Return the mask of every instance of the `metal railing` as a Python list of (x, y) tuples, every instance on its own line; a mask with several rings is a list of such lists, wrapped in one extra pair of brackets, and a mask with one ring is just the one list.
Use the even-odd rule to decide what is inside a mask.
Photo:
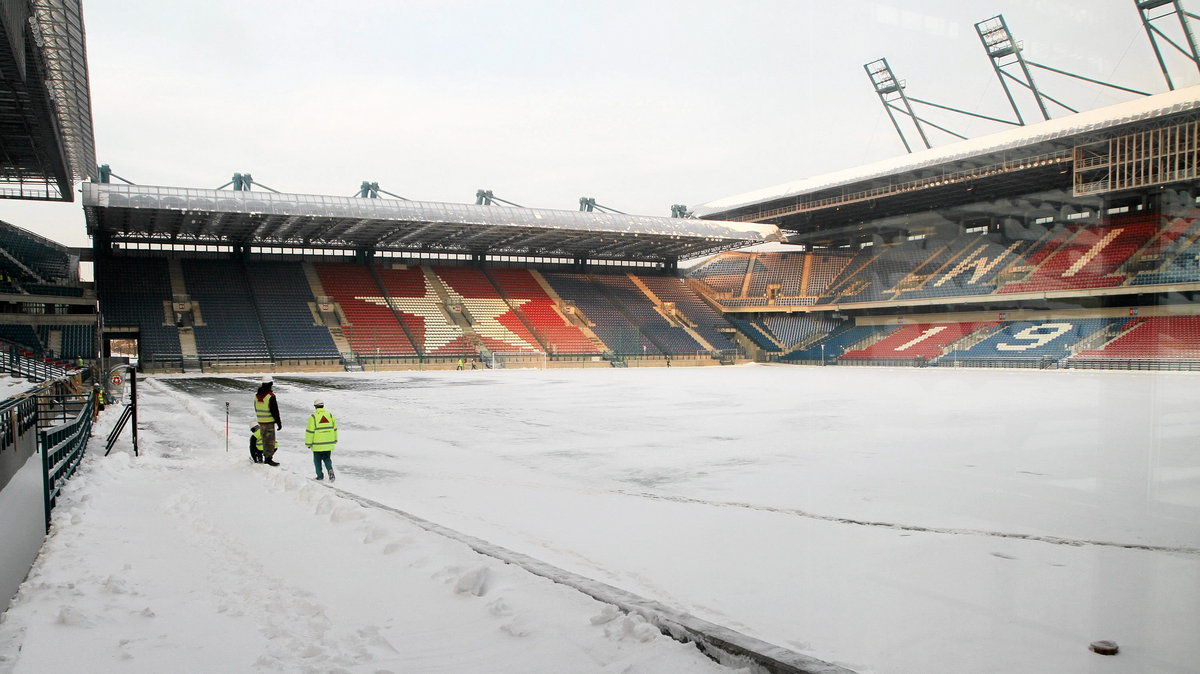
[(1070, 359), (1065, 361), (1062, 366), (1071, 369), (1135, 370), (1170, 371), (1200, 371), (1200, 359), (1165, 359), (1145, 358), (1111, 359)]
[(35, 381), (43, 381), (65, 377), (68, 369), (56, 362), (50, 362), (32, 355), (25, 355), (19, 347), (10, 344), (0, 357), (0, 368), (12, 375), (23, 377)]
[(39, 445), (41, 449), (43, 472), (45, 479), (44, 494), (47, 532), (50, 526), (50, 515), (66, 480), (72, 476), (80, 463), (87, 445), (93, 418), (93, 397), (89, 394), (74, 394), (77, 399), (76, 414), (71, 418), (49, 428), (39, 431)]

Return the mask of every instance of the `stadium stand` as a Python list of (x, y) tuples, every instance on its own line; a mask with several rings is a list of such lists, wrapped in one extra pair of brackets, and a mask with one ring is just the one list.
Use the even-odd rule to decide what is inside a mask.
[(139, 355), (142, 361), (181, 359), (181, 350), (178, 331), (174, 324), (167, 321), (167, 312), (164, 305), (172, 300), (172, 294), (168, 263), (165, 258), (128, 256), (113, 259), (97, 267), (99, 291), (101, 295), (101, 308), (106, 328), (136, 328), (139, 339)]
[(60, 359), (71, 360), (79, 358), (91, 359), (96, 354), (95, 335), (95, 325), (60, 324), (40, 324), (36, 329), (40, 343), (57, 354)]
[(413, 265), (381, 269), (371, 268), (377, 275), (400, 319), (414, 342), (419, 346), (422, 356), (433, 357), (458, 357), (478, 354), (478, 348), (451, 316), (447, 305), (450, 301), (444, 287), (434, 274), (431, 279), (423, 267)]
[(945, 351), (964, 337), (977, 331), (995, 326), (999, 322), (957, 322), (955, 323), (921, 324), (905, 325), (891, 332), (884, 338), (862, 349), (848, 350), (840, 356), (840, 360), (911, 360), (932, 361), (942, 356)]
[(1154, 241), (1140, 256), (1143, 261), (1152, 265), (1149, 270), (1141, 271), (1131, 280), (1131, 285), (1148, 285), (1193, 282), (1200, 278), (1200, 219), (1194, 213), (1171, 221), (1158, 239)]
[(636, 275), (640, 281), (657, 296), (660, 301), (673, 303), (675, 308), (692, 326), (695, 331), (715, 349), (720, 350), (733, 349), (737, 347), (722, 330), (727, 330), (731, 327), (729, 322), (695, 293), (683, 279), (676, 277), (643, 275)]
[(30, 325), (16, 324), (0, 324), (0, 338), (32, 354), (41, 354), (44, 349), (43, 344), (34, 328)]
[(877, 251), (872, 245), (860, 249), (849, 261), (842, 271), (829, 284), (823, 293), (818, 297), (817, 304), (831, 304), (840, 297), (853, 295), (861, 292), (862, 288), (859, 283), (854, 283), (855, 277), (867, 267), (875, 262)]
[(999, 329), (969, 347), (956, 350), (952, 355), (955, 361), (997, 361), (1012, 360), (1057, 361), (1070, 355), (1073, 347), (1086, 338), (1122, 319), (1053, 319), (1042, 321), (1012, 321), (1003, 323)]
[(808, 342), (805, 348), (793, 350), (780, 358), (784, 361), (818, 361), (836, 359), (849, 349), (862, 348), (876, 341), (891, 330), (894, 326), (869, 325), (859, 326), (846, 323), (818, 340)]
[(601, 353), (601, 349), (587, 337), (579, 327), (570, 324), (557, 308), (554, 301), (538, 281), (531, 270), (515, 268), (494, 268), (486, 271), (503, 297), (507, 299), (514, 312), (523, 318), (548, 353), (585, 355)]
[[(202, 361), (272, 360), (272, 354), (267, 343), (244, 268), (238, 262), (219, 260), (185, 259), (181, 264), (185, 283), (190, 299), (198, 304), (203, 323), (199, 321), (193, 326), (198, 354)], [(260, 284), (255, 278), (255, 288)]]
[(809, 256), (775, 252), (764, 252), (757, 255), (752, 266), (747, 295), (753, 297), (766, 297), (773, 295), (777, 304), (783, 296), (789, 298), (788, 304), (795, 305), (813, 304), (815, 298), (801, 297), (803, 293), (805, 264), (808, 264)]
[[(1019, 260), (1021, 252), (1030, 246), (1032, 242), (1019, 240), (1015, 242), (1000, 241), (998, 236), (984, 233), (970, 233), (962, 236), (948, 246), (949, 259), (945, 263), (934, 269), (923, 279), (911, 279), (917, 282), (910, 288), (902, 287), (896, 299), (912, 299), (960, 297), (992, 293), (995, 289), (995, 279), (1003, 269)], [(920, 270), (913, 275), (922, 275)]]
[(276, 358), (290, 359), (339, 358), (339, 353), (327, 328), (315, 320), (311, 306), (315, 301), (302, 266), (294, 262), (257, 262), (247, 266), (246, 273), (253, 282), (254, 291), (252, 297), (270, 350)]
[(554, 272), (543, 272), (543, 277), (548, 281), (559, 296), (574, 303), (587, 319), (594, 324), (592, 330), (612, 352), (622, 355), (662, 355), (661, 351), (625, 313), (585, 274), (578, 274)]
[(758, 347), (769, 353), (780, 353), (784, 346), (771, 336), (768, 329), (757, 320), (746, 320), (730, 314), (727, 320)]
[(839, 295), (838, 301), (871, 302), (895, 299), (894, 288), (928, 260), (942, 253), (945, 248), (945, 244), (935, 239), (925, 239), (887, 245), (877, 248), (875, 261), (869, 265), (851, 281), (853, 292), (848, 289)]
[(673, 325), (658, 312), (649, 297), (625, 274), (606, 274), (604, 275), (592, 275), (591, 279), (620, 311), (630, 318), (640, 331), (657, 346), (660, 353), (672, 355), (693, 355), (706, 349), (694, 339), (681, 327)]
[(1152, 260), (1173, 249), (1178, 241), (1189, 234), (1197, 224), (1197, 216), (1193, 213), (1176, 217), (1170, 219), (1166, 227), (1162, 228), (1157, 234), (1137, 256), (1140, 259), (1148, 259)]
[(409, 339), (389, 306), (384, 293), (367, 267), (355, 264), (315, 263), (314, 268), (326, 293), (341, 309), (347, 321), (341, 328), (354, 353), (394, 357), (409, 357), (417, 355), (417, 350)]
[(0, 220), (0, 273), (7, 274), (12, 278), (21, 283), (27, 282), (45, 285), (78, 280), (73, 278), (69, 255), (65, 248), (33, 233)]
[(1126, 280), (1125, 276), (1114, 272), (1136, 251), (1144, 246), (1157, 231), (1157, 216), (1141, 216), (1118, 223), (1075, 229), (1068, 227), (1030, 258), (1029, 265), (1034, 268), (1025, 280), (1009, 282), (999, 289), (1000, 293), (1034, 292), (1106, 287), (1120, 285)]
[[(1084, 346), (1074, 361), (1129, 358), (1139, 347), (1154, 355), (1151, 321), (1109, 351), (1101, 339), (1114, 330), (1112, 319), (1026, 321), (999, 325), (962, 323), (910, 324), (895, 330), (848, 325), (829, 317), (829, 308), (810, 314), (774, 313), (792, 302), (850, 307), (858, 303), (1011, 295), (1015, 293), (1200, 281), (1200, 229), (1194, 208), (1166, 219), (1145, 211), (1118, 216), (1098, 225), (1054, 224), (1001, 231), (980, 231), (865, 247), (858, 251), (722, 253), (684, 277), (640, 272), (573, 274), (507, 267), (392, 265), (385, 267), (326, 262), (309, 263), (347, 322), (341, 328), (355, 354), (388, 358), (456, 358), (489, 352), (594, 355), (606, 350), (626, 356), (696, 355), (709, 349), (737, 350), (729, 331), (736, 330), (765, 353), (786, 361), (818, 361), (823, 343), (826, 357), (846, 362), (920, 358), (934, 365), (944, 357), (969, 363), (1034, 361), (1060, 363)], [(301, 263), (184, 259), (181, 265), (187, 293), (197, 306), (196, 344), (203, 357), (264, 360), (338, 358), (337, 346), (314, 312), (315, 301)], [(110, 287), (112, 275), (135, 279), (140, 291), (104, 295), (107, 325), (139, 329), (147, 356), (179, 354), (178, 336), (163, 307), (142, 301), (137, 309), (121, 303), (145, 296), (160, 305), (172, 297), (163, 259), (121, 256), (119, 264), (101, 265), (100, 288)], [(26, 334), (12, 336), (43, 350), (56, 333), (63, 357), (94, 352), (88, 331), (72, 326), (39, 328), (33, 340)], [(79, 286), (28, 283), (28, 288), (75, 297), (83, 294)], [(586, 334), (566, 316), (574, 307), (595, 327)], [(755, 313), (722, 315), (709, 302), (728, 309), (753, 309)], [(743, 290), (770, 292), (772, 298), (739, 296)], [(1180, 333), (1160, 332), (1160, 341), (1182, 340)], [(251, 297), (245, 274), (254, 275), (256, 294)], [(720, 291), (711, 280), (728, 279)]]
[(827, 335), (845, 326), (841, 321), (822, 317), (805, 315), (768, 315), (761, 320), (761, 324), (766, 327), (768, 332), (788, 350), (812, 340), (819, 335)]
[(823, 295), (830, 284), (845, 268), (851, 262), (851, 255), (839, 255), (823, 254), (818, 251), (810, 255), (812, 262), (809, 275), (800, 294), (811, 298), (811, 303), (815, 303), (817, 297)]
[[(997, 231), (972, 231), (947, 239), (930, 238), (864, 247), (852, 256), (816, 251), (754, 254), (749, 289), (759, 297), (741, 296), (730, 284), (717, 289), (712, 280), (737, 276), (726, 272), (742, 267), (749, 258), (743, 253), (723, 253), (687, 275), (713, 290), (705, 295), (725, 309), (739, 309), (821, 305), (847, 306), (868, 302), (943, 299), (1114, 287), (1118, 286), (1200, 282), (1200, 221), (1197, 208), (1166, 219), (1151, 211), (1115, 216), (1095, 225), (1053, 223), (1014, 229), (1006, 236)], [(773, 285), (780, 290), (772, 301), (762, 295)], [(796, 271), (808, 268), (806, 279)]]
[(1071, 360), (1144, 359), (1200, 359), (1200, 315), (1133, 318), (1121, 323), (1117, 336), (1097, 349), (1084, 350), (1072, 356)]
[(740, 295), (749, 270), (748, 266), (755, 260), (755, 253), (727, 252), (714, 257), (709, 261), (688, 272), (689, 277), (701, 280), (718, 293), (727, 293), (731, 297)]
[[(512, 305), (502, 297), (499, 291), (484, 272), (475, 267), (435, 267), (433, 271), (446, 289), (451, 306), (461, 305), (471, 328), (487, 349), (493, 352), (541, 352), (542, 346), (523, 321), (512, 309)], [(523, 299), (516, 299), (515, 304), (523, 304)]]

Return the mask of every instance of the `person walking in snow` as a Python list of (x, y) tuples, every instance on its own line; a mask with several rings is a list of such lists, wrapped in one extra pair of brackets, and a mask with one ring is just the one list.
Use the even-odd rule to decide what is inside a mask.
[(278, 462), (274, 461), (273, 457), (277, 449), (275, 431), (283, 429), (276, 396), (272, 391), (273, 379), (270, 375), (265, 375), (262, 380), (255, 397), (255, 409), (261, 440), (261, 447), (263, 454), (263, 462), (272, 466), (279, 466)]
[(254, 463), (263, 463), (262, 436), (259, 424), (255, 424), (251, 426), (251, 434), (249, 440), (249, 445), (250, 457)]
[(331, 453), (336, 449), (337, 435), (337, 424), (336, 419), (332, 413), (324, 408), (324, 402), (319, 399), (314, 401), (314, 411), (308, 418), (305, 435), (305, 445), (313, 451), (313, 459), (317, 480), (324, 480), (323, 467), (328, 472), (330, 482), (335, 481), (335, 475), (332, 464)]

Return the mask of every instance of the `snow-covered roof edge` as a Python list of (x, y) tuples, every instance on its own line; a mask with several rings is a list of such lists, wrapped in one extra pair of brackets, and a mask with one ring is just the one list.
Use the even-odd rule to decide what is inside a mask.
[(242, 212), (319, 217), (348, 217), (387, 220), (415, 221), (604, 232), (767, 241), (778, 240), (782, 237), (777, 226), (767, 224), (594, 212), (510, 207), (506, 206), (374, 199), (328, 195), (307, 195), (254, 191), (241, 191), (100, 183), (83, 183), (83, 207), (114, 207), (179, 210)]
[(1005, 151), (1050, 140), (1200, 108), (1200, 85), (1162, 93), (999, 132), (909, 154), (905, 154), (869, 164), (793, 181), (708, 202), (693, 209), (700, 216), (853, 183), (869, 179), (991, 153)]

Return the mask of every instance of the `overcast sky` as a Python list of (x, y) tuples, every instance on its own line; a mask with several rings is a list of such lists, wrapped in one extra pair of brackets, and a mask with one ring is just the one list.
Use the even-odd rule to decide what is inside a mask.
[[(862, 67), (885, 56), (911, 96), (996, 116), (1012, 117), (973, 24), (1002, 13), (1029, 59), (1068, 71), (1158, 93), (1167, 90), (1132, 0), (1067, 0), (725, 1), (488, 2), (461, 0), (322, 2), (305, 0), (88, 0), (84, 4), (97, 160), (137, 184), (216, 188), (240, 171), (279, 191), (351, 196), (365, 179), (409, 199), (471, 203), (478, 188), (525, 206), (575, 210), (582, 195), (624, 212), (667, 216), (673, 203), (695, 204), (894, 156), (905, 151)], [(78, 199), (71, 205), (0, 200), (0, 218), (68, 245), (90, 245)], [(1036, 70), (1043, 91), (1079, 109), (1092, 109), (1133, 96)], [(933, 110), (925, 116), (965, 135), (976, 136), (1009, 127)], [(1196, 84), (1200, 76), (1172, 56), (1177, 86)], [(1038, 118), (1030, 96), (1020, 98), (1027, 121)], [(934, 131), (935, 146), (955, 140)]]

